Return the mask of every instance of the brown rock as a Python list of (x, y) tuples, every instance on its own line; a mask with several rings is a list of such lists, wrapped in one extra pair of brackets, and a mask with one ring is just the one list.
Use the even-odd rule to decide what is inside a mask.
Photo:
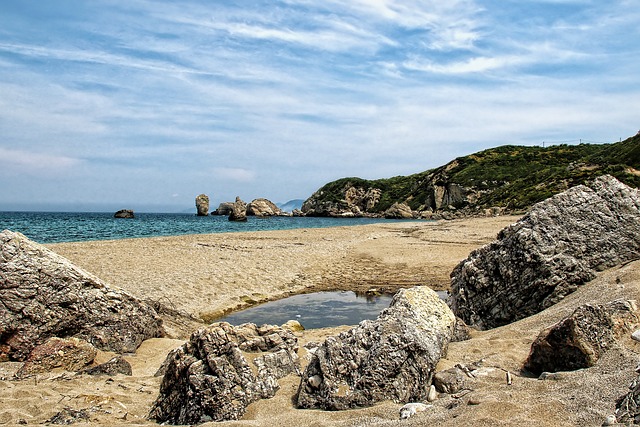
[(229, 221), (242, 222), (247, 221), (246, 207), (246, 203), (241, 200), (240, 197), (236, 197), (236, 200), (228, 217)]
[(57, 368), (61, 368), (68, 371), (79, 371), (92, 363), (97, 354), (97, 350), (90, 344), (85, 341), (76, 338), (64, 339), (54, 337), (33, 349), (21, 369), (17, 372), (17, 376), (22, 376), (51, 371)]
[(196, 197), (195, 202), (197, 210), (197, 216), (208, 216), (209, 214), (209, 197), (205, 194), (201, 194)]

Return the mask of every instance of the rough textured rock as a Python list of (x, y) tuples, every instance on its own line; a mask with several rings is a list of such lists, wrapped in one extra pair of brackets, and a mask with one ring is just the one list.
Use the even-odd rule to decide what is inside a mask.
[(534, 314), (554, 304), (594, 277), (595, 272), (640, 258), (640, 192), (621, 183), (611, 176), (602, 176), (588, 185), (579, 185), (535, 205), (521, 220), (500, 232), (496, 241), (471, 253), (469, 257), (455, 268), (451, 275), (452, 279), (450, 305), (454, 312), (468, 324), (481, 328), (497, 327)]
[(389, 400), (403, 403), (423, 400), (427, 397), (434, 373), (435, 366), (446, 351), (453, 332), (455, 321), (454, 315), (434, 291), (426, 287), (400, 290), (394, 297), (389, 308), (384, 310), (375, 321), (366, 320), (350, 330), (329, 338), (315, 351), (302, 377), (296, 399), (299, 408), (319, 408), (329, 410), (340, 410), (362, 406), (368, 406), (380, 401)]
[(635, 303), (631, 301), (617, 300), (604, 305), (584, 305), (577, 308), (571, 315), (545, 330), (541, 332), (532, 345), (530, 353), (524, 365), (525, 369), (537, 375), (546, 372), (568, 371), (594, 366), (603, 353), (615, 343), (616, 338), (630, 331), (638, 321)]
[(616, 410), (615, 412), (616, 422), (625, 425), (635, 425), (640, 424), (640, 377), (636, 377), (630, 384), (628, 393), (619, 397), (616, 403)]
[(131, 376), (132, 374), (132, 368), (130, 363), (121, 356), (117, 356), (102, 364), (86, 369), (85, 369), (80, 373), (91, 375), (105, 375), (114, 376), (120, 374)]
[(285, 213), (272, 202), (263, 198), (255, 199), (248, 204), (246, 208), (246, 214), (252, 216), (266, 217), (271, 216), (281, 216)]
[(392, 219), (411, 219), (415, 217), (414, 213), (408, 205), (404, 203), (394, 203), (390, 208), (386, 210), (384, 214), (385, 218)]
[(76, 338), (64, 339), (53, 337), (48, 340), (44, 343), (34, 348), (23, 365), (17, 373), (19, 377), (38, 373), (47, 372), (60, 368), (69, 371), (79, 371), (92, 363), (97, 354), (97, 349), (85, 341)]
[(233, 221), (240, 222), (247, 221), (246, 208), (246, 203), (239, 198), (241, 197), (237, 197), (234, 203), (231, 211), (228, 217), (229, 221)]
[(372, 188), (367, 189), (347, 183), (344, 188), (343, 193), (343, 199), (336, 201), (325, 200), (322, 190), (317, 191), (308, 199), (303, 204), (301, 210), (304, 215), (309, 216), (351, 217), (361, 217), (366, 212), (372, 211), (379, 203), (382, 192), (380, 189)]
[[(198, 330), (193, 333), (188, 343), (170, 353), (165, 363), (166, 369), (158, 396), (149, 415), (151, 419), (172, 424), (191, 424), (213, 421), (234, 420), (241, 417), (250, 403), (260, 399), (273, 397), (279, 386), (276, 380), (292, 373), (298, 373), (297, 339), (291, 332), (276, 326), (245, 324), (235, 328), (229, 324), (222, 322)], [(259, 353), (247, 357), (246, 352)]]
[(464, 389), (466, 385), (466, 379), (467, 377), (464, 371), (460, 367), (455, 367), (436, 373), (434, 379), (434, 384), (438, 392), (442, 393), (453, 394), (458, 392)]
[(162, 336), (163, 332), (161, 320), (153, 308), (123, 291), (110, 289), (104, 282), (41, 245), (31, 241), (22, 234), (6, 230), (0, 233), (0, 324), (0, 347), (11, 360), (24, 360), (34, 347), (53, 337), (75, 337), (83, 339), (100, 349), (119, 353), (135, 351), (142, 341), (149, 338)]
[(118, 211), (114, 214), (114, 218), (133, 218), (135, 217), (134, 212), (133, 210), (124, 209)]
[(208, 216), (209, 214), (209, 202), (210, 204), (209, 197), (205, 194), (201, 194), (196, 197), (195, 202), (196, 207), (197, 211), (197, 216)]
[(210, 214), (215, 215), (222, 215), (226, 216), (230, 215), (233, 210), (234, 204), (234, 202), (222, 202), (224, 203), (220, 203), (217, 209)]

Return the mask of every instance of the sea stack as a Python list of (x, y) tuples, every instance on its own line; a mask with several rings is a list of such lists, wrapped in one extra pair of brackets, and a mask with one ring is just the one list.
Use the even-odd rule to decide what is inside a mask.
[(201, 194), (196, 197), (195, 202), (197, 210), (197, 216), (208, 216), (209, 212), (209, 197), (205, 194)]
[(114, 214), (114, 218), (135, 218), (133, 210), (125, 209), (123, 209), (118, 211)]

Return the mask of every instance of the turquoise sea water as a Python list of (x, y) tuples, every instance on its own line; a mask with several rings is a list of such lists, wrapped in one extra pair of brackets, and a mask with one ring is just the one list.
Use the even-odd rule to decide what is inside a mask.
[(145, 237), (232, 232), (272, 230), (360, 225), (382, 222), (390, 222), (394, 220), (361, 218), (274, 217), (266, 218), (249, 217), (247, 222), (229, 222), (226, 216), (215, 216), (199, 217), (193, 214), (137, 213), (135, 219), (118, 219), (113, 217), (113, 213), (67, 213), (45, 212), (0, 212), (0, 230), (7, 229), (25, 234), (29, 238), (40, 243), (52, 243), (73, 241), (106, 240)]

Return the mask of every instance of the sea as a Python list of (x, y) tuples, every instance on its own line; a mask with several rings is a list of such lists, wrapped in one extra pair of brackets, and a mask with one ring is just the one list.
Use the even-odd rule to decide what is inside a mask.
[(383, 222), (395, 222), (407, 220), (394, 220), (379, 218), (337, 218), (315, 217), (248, 217), (247, 222), (233, 222), (228, 220), (226, 216), (208, 216), (200, 217), (190, 213), (136, 213), (133, 219), (114, 218), (114, 213), (76, 212), (0, 212), (0, 231), (7, 229), (24, 234), (32, 240), (42, 244), (77, 241), (108, 240), (149, 237), (236, 232), (317, 228), (362, 225)]

